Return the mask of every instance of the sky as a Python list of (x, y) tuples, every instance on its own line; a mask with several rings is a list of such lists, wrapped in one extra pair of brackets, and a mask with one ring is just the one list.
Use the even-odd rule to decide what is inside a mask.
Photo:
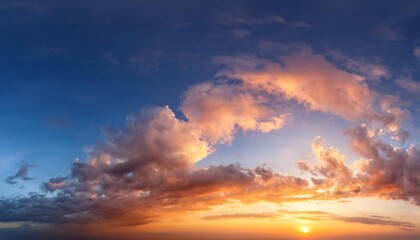
[(321, 1), (220, 1), (180, 1), (90, 0), (86, 1), (22, 0), (2, 0), (0, 6), (0, 237), (5, 240), (26, 239), (157, 239), (418, 239), (420, 235), (420, 32), (420, 4), (416, 0)]

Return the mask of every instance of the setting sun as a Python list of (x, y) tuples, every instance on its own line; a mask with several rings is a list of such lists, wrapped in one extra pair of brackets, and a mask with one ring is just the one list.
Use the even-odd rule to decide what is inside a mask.
[(307, 226), (301, 226), (300, 228), (299, 226), (299, 231), (304, 234), (307, 234), (311, 232), (311, 229)]

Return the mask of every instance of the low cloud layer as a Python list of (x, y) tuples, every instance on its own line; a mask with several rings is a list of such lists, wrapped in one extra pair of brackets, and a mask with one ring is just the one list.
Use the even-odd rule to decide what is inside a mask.
[(285, 216), (314, 221), (319, 221), (330, 220), (355, 223), (370, 225), (375, 225), (392, 226), (408, 230), (412, 230), (415, 226), (414, 224), (407, 222), (394, 220), (388, 217), (375, 215), (369, 216), (343, 216), (321, 211), (300, 211), (280, 210), (276, 212), (250, 213), (242, 213), (228, 214), (212, 215), (203, 217), (203, 219), (208, 220), (226, 220), (230, 219), (265, 218), (280, 218)]

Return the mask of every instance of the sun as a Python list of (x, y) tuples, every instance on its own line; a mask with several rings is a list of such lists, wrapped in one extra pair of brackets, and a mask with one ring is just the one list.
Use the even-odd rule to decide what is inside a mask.
[(304, 234), (307, 234), (311, 232), (310, 228), (307, 226), (300, 226), (299, 229), (300, 232)]

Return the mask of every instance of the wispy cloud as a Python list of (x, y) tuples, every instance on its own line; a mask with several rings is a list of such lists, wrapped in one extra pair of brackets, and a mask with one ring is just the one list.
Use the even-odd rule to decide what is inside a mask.
[(416, 56), (419, 60), (420, 58), (420, 47), (417, 47), (413, 49), (413, 53), (415, 57)]
[(310, 24), (304, 21), (299, 21), (291, 23), (292, 26), (298, 28), (310, 28), (311, 26)]
[(404, 40), (405, 38), (398, 30), (394, 29), (389, 26), (385, 25), (383, 25), (376, 27), (373, 31), (373, 33), (379, 38), (385, 41), (391, 42), (396, 41)]
[(244, 219), (277, 218), (287, 216), (292, 216), (301, 219), (305, 219), (313, 221), (326, 221), (331, 220), (343, 222), (356, 223), (368, 225), (374, 225), (391, 226), (405, 229), (411, 231), (417, 226), (409, 222), (401, 221), (397, 221), (392, 219), (388, 217), (375, 215), (367, 216), (343, 216), (326, 212), (314, 210), (312, 211), (283, 210), (282, 210), (274, 212), (250, 213), (239, 213), (227, 214), (211, 215), (203, 217), (203, 219), (208, 220), (215, 220), (238, 219)]
[(420, 92), (420, 82), (415, 81), (412, 79), (405, 77), (404, 77), (396, 80), (395, 83), (402, 88), (410, 92), (417, 93), (415, 92)]
[(245, 17), (229, 15), (221, 15), (219, 19), (221, 23), (228, 25), (250, 25), (250, 26), (254, 25), (275, 24), (282, 24), (286, 23), (285, 19), (279, 15), (275, 15), (267, 16), (259, 18), (251, 17)]
[(328, 55), (330, 55), (334, 60), (339, 62), (343, 64), (347, 70), (355, 73), (359, 74), (364, 77), (368, 80), (372, 80), (377, 81), (384, 79), (388, 79), (392, 76), (391, 72), (385, 65), (381, 63), (381, 59), (377, 59), (369, 60), (361, 58), (353, 58), (348, 56), (341, 52), (337, 51), (330, 51)]
[(203, 217), (203, 219), (208, 220), (212, 220), (229, 219), (252, 218), (256, 219), (261, 218), (273, 218), (277, 216), (277, 214), (275, 213), (268, 212), (264, 213), (240, 213), (230, 214), (212, 215)]
[(251, 31), (243, 29), (234, 29), (230, 31), (230, 33), (234, 39), (242, 39), (248, 37), (251, 33)]
[(383, 217), (372, 216), (370, 217), (351, 217), (337, 216), (333, 216), (332, 219), (339, 221), (355, 223), (358, 223), (370, 225), (379, 225), (390, 226), (401, 227), (409, 229), (414, 229), (416, 226), (414, 224), (407, 222), (391, 220)]
[(333, 220), (337, 221), (346, 222), (356, 223), (368, 225), (378, 225), (389, 226), (400, 227), (412, 230), (417, 226), (413, 224), (408, 222), (401, 221), (397, 221), (385, 216), (374, 215), (368, 216), (343, 216), (326, 212), (320, 211), (298, 211), (280, 210), (279, 212), (291, 215), (296, 215), (305, 219), (309, 219), (315, 221)]

